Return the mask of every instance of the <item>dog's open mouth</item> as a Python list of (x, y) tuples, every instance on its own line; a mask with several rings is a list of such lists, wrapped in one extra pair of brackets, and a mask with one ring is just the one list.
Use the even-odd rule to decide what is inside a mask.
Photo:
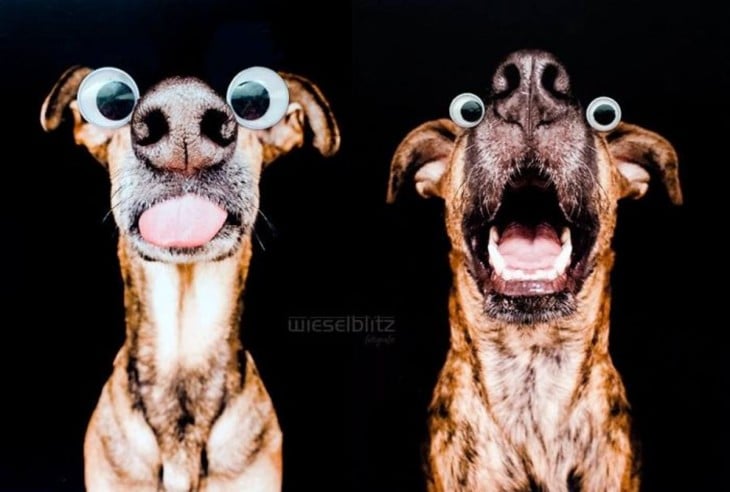
[(586, 270), (586, 261), (594, 236), (591, 224), (585, 224), (565, 212), (555, 187), (550, 180), (540, 176), (523, 176), (512, 180), (505, 188), (497, 212), (485, 223), (481, 213), (467, 219), (467, 237), (476, 265), (476, 272), (486, 294), (495, 294), (508, 297), (529, 297), (574, 292), (582, 280)]

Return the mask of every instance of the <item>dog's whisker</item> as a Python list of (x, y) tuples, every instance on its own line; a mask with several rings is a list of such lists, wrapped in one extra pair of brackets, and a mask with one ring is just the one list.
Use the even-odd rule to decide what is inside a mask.
[(254, 229), (252, 232), (253, 237), (256, 239), (262, 251), (266, 252), (266, 248), (264, 244), (256, 230)]
[[(309, 141), (309, 132), (322, 156), (334, 155), (339, 149), (339, 128), (325, 97), (313, 83), (300, 76), (258, 67), (248, 68), (234, 77), (237, 85), (260, 79), (287, 92), (291, 104), (300, 107), (308, 125), (295, 118), (282, 119), (286, 106), (269, 110), (278, 128), (264, 142), (254, 139), (239, 140), (240, 106), (234, 107), (202, 80), (189, 77), (168, 77), (141, 95), (129, 74), (110, 67), (94, 70), (76, 65), (63, 73), (41, 107), (41, 124), (46, 131), (56, 129), (69, 107), (75, 115), (74, 138), (108, 169), (111, 189), (102, 222), (115, 221), (126, 312), (126, 339), (85, 434), (84, 453), (86, 490), (198, 490), (209, 485), (224, 490), (275, 490), (281, 482), (281, 433), (273, 405), (252, 363), (250, 354), (242, 349), (239, 335), (243, 293), (251, 259), (249, 247), (255, 241), (265, 250), (262, 234), (248, 226), (261, 215), (260, 226), (275, 229), (264, 213), (254, 208), (264, 156), (276, 157), (300, 146), (290, 142)], [(122, 120), (134, 123), (120, 128), (109, 128), (105, 104)], [(140, 468), (135, 457), (147, 456), (158, 465)], [(220, 421), (232, 430), (219, 437), (214, 431)], [(101, 97), (94, 91), (118, 85)], [(125, 432), (131, 424), (137, 431)]]
[(269, 230), (273, 235), (276, 235), (276, 229), (273, 224), (263, 211), (260, 208), (257, 212), (262, 218)]
[[(612, 155), (664, 161), (644, 164), (664, 168), (670, 195), (677, 204), (682, 200), (676, 176), (676, 155), (670, 144), (654, 133), (626, 124), (610, 143), (606, 137), (607, 125), (598, 122), (590, 105), (586, 116), (570, 96), (570, 82), (565, 68), (549, 53), (532, 50), (512, 53), (493, 74), (493, 87), (508, 88), (484, 104), (475, 127), (465, 131), (431, 121), (410, 132), (398, 148), (399, 165), (417, 166), (451, 154), (450, 173), (460, 180), (434, 182), (445, 201), (448, 237), (460, 261), (451, 261), (453, 283), (449, 302), (451, 345), (432, 398), (428, 463), (430, 485), (439, 490), (523, 490), (536, 483), (547, 489), (639, 490), (626, 399), (620, 379), (608, 355), (610, 297), (606, 288), (612, 265), (611, 239), (615, 225), (616, 201), (624, 197), (640, 197), (646, 190), (648, 176), (639, 170), (614, 166)], [(460, 134), (454, 143), (441, 137), (447, 132)], [(464, 428), (473, 430), (467, 437), (452, 431)], [(572, 469), (566, 476), (566, 449)], [(473, 443), (493, 442), (488, 450)], [(423, 173), (426, 179), (438, 177)]]

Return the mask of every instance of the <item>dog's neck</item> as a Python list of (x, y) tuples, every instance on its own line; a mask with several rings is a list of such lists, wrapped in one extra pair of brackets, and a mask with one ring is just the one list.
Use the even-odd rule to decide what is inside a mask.
[[(610, 304), (609, 279), (613, 256), (610, 250), (599, 259), (594, 270), (586, 280), (576, 301), (577, 309), (573, 315), (547, 323), (520, 326), (490, 319), (484, 314), (483, 299), (475, 282), (456, 253), (452, 253), (454, 280), (450, 301), (451, 352), (474, 368), (474, 374), (483, 386), (487, 402), (496, 412), (501, 404), (505, 416), (529, 409), (519, 407), (542, 400), (545, 412), (557, 411), (574, 397), (584, 373), (602, 362), (610, 362), (608, 351), (609, 309)], [(526, 390), (530, 391), (529, 398), (525, 398)]]
[(172, 264), (145, 260), (133, 252), (122, 237), (119, 246), (119, 255), (125, 287), (126, 337), (124, 346), (116, 362), (126, 373), (127, 392), (130, 396), (133, 409), (141, 412), (148, 425), (153, 429), (163, 460), (166, 480), (172, 477), (197, 477), (202, 462), (200, 457), (214, 423), (223, 410), (226, 400), (241, 391), (247, 381), (246, 357), (239, 340), (239, 322), (242, 309), (241, 299), (251, 253), (250, 236), (233, 256), (217, 261), (188, 264)]
[(249, 237), (237, 253), (223, 260), (188, 264), (171, 264), (144, 260), (130, 250), (124, 239), (120, 241), (119, 254), (124, 282), (127, 338), (125, 343), (130, 354), (152, 366), (157, 377), (170, 377), (179, 372), (198, 372), (212, 369), (211, 365), (234, 364), (236, 354), (240, 349), (238, 329), (242, 307), (241, 300), (251, 254), (251, 245)]

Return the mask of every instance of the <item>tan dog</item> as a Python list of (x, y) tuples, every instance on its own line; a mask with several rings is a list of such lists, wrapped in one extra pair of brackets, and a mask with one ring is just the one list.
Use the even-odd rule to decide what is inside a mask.
[[(75, 140), (108, 168), (112, 187), (112, 210), (120, 231), (118, 251), (125, 288), (126, 339), (89, 424), (84, 445), (86, 487), (93, 491), (278, 491), (281, 487), (281, 434), (274, 408), (249, 354), (242, 349), (239, 339), (241, 300), (251, 255), (251, 232), (258, 213), (258, 185), (261, 169), (280, 155), (304, 144), (305, 127), (310, 127), (316, 148), (327, 157), (339, 148), (339, 132), (329, 106), (317, 87), (298, 75), (280, 74), (289, 95), (283, 118), (268, 129), (254, 130), (237, 125), (238, 113), (202, 81), (192, 78), (168, 78), (148, 91), (131, 110), (129, 80), (84, 95), (94, 111), (113, 121), (128, 112), (129, 123), (116, 128), (105, 128), (85, 121), (79, 110), (82, 92), (79, 87), (92, 70), (73, 67), (62, 76), (42, 106), (41, 120), (46, 131), (57, 128), (67, 107), (73, 112)], [(268, 111), (274, 100), (262, 102), (257, 93), (249, 106), (237, 108), (245, 117), (258, 118), (251, 108)]]
[(611, 242), (616, 220), (617, 202), (624, 197), (639, 198), (648, 190), (648, 167), (660, 172), (673, 203), (682, 203), (675, 150), (663, 137), (636, 126), (622, 123), (610, 131), (595, 131), (571, 94), (568, 73), (552, 55), (534, 50), (512, 53), (496, 70), (480, 124), (464, 130), (448, 119), (425, 123), (411, 132), (399, 146), (392, 161), (389, 201), (410, 178), (420, 194), (444, 199), (453, 283), (450, 300), (451, 345), (430, 406), (429, 490), (434, 491), (502, 491), (533, 490), (634, 491), (639, 488), (638, 463), (630, 438), (630, 418), (624, 388), (608, 352), (610, 294), (609, 279), (613, 261)]

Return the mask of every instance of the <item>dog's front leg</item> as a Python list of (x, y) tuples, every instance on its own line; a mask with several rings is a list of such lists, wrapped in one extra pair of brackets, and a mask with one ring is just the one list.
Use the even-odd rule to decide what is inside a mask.
[(201, 490), (212, 492), (246, 491), (255, 492), (281, 492), (282, 454), (282, 435), (272, 403), (250, 355), (246, 352), (246, 373), (242, 391), (230, 399), (225, 409), (213, 427), (207, 445), (207, 472), (201, 483)]
[(640, 481), (639, 476), (639, 460), (635, 453), (628, 428), (628, 416), (622, 413), (609, 415), (603, 424), (595, 427), (604, 431), (604, 435), (594, 435), (585, 450), (583, 462), (575, 471), (574, 478), (574, 486), (580, 490), (599, 490), (629, 492), (635, 492), (639, 490)]
[(133, 401), (128, 390), (128, 379), (125, 354), (121, 353), (117, 358), (113, 375), (104, 387), (98, 404), (93, 414), (86, 433), (84, 446), (85, 464), (85, 481), (88, 491), (93, 492), (125, 491), (154, 492), (158, 490), (161, 465), (159, 448), (154, 433), (146, 421), (139, 405)]

